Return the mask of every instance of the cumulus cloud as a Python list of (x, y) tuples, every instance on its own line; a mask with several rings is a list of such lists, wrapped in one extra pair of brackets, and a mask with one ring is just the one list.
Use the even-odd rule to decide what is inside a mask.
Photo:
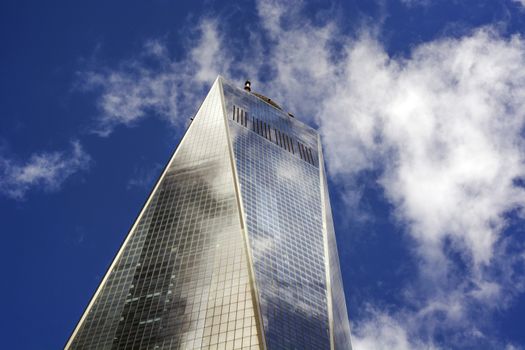
[(77, 172), (87, 169), (91, 161), (90, 157), (84, 150), (79, 142), (73, 141), (70, 151), (42, 152), (31, 155), (27, 161), (19, 161), (0, 154), (0, 193), (8, 197), (19, 200), (24, 199), (27, 193), (32, 190), (56, 191), (61, 187), (64, 181)]
[[(326, 104), (327, 117), (322, 120), (322, 130), (326, 136), (333, 172), (339, 175), (349, 175), (380, 164), (385, 169), (380, 180), (400, 219), (409, 223), (413, 235), (422, 245), (426, 257), (430, 255), (439, 262), (441, 246), (446, 236), (454, 238), (454, 243), (469, 251), (476, 266), (491, 261), (493, 246), (498, 234), (505, 225), (504, 214), (511, 209), (523, 206), (525, 199), (523, 188), (514, 185), (514, 180), (524, 175), (523, 140), (521, 134), (525, 119), (525, 103), (524, 44), (521, 38), (502, 39), (488, 29), (483, 29), (460, 39), (445, 39), (418, 47), (409, 59), (391, 60), (380, 48), (366, 40), (357, 42), (350, 50), (344, 78), (334, 95), (329, 97)], [(327, 116), (345, 110), (351, 111), (346, 117), (336, 118)], [(354, 141), (348, 150), (342, 151), (341, 144), (347, 144), (348, 136)], [(338, 130), (344, 126), (350, 135), (343, 135)]]
[[(385, 200), (392, 204), (396, 220), (414, 243), (413, 253), (420, 265), (419, 274), (403, 290), (408, 307), (395, 313), (373, 311), (368, 319), (354, 321), (357, 348), (398, 349), (439, 347), (433, 341), (435, 334), (452, 329), (462, 334), (447, 341), (467, 346), (480, 339), (494, 346), (494, 340), (486, 340), (480, 328), (485, 317), (496, 307), (506, 307), (513, 297), (524, 290), (524, 275), (517, 272), (524, 265), (523, 252), (508, 250), (513, 238), (503, 236), (511, 212), (523, 220), (525, 161), (523, 134), (525, 123), (525, 42), (520, 35), (504, 37), (491, 27), (478, 28), (458, 38), (444, 38), (417, 46), (406, 56), (391, 57), (375, 34), (378, 28), (365, 28), (355, 37), (342, 36), (336, 15), (314, 23), (302, 16), (300, 2), (259, 1), (257, 5), (258, 23), (251, 23), (250, 42), (258, 47), (253, 50), (226, 45), (225, 33), (215, 20), (204, 19), (199, 26), (200, 37), (182, 60), (172, 60), (165, 47), (157, 42), (149, 42), (142, 56), (125, 62), (118, 69), (87, 73), (85, 82), (87, 87), (100, 89), (101, 131), (108, 134), (116, 124), (129, 125), (149, 115), (157, 115), (175, 124), (187, 111), (194, 111), (200, 97), (194, 92), (209, 85), (218, 73), (241, 80), (249, 75), (257, 88), (267, 92), (301, 119), (316, 123), (323, 136), (329, 172), (347, 191), (343, 196), (354, 197), (360, 193), (356, 181), (365, 171), (379, 174), (376, 181), (384, 190)], [(154, 58), (159, 64), (153, 67), (142, 62), (145, 57)], [(260, 45), (263, 41), (271, 43), (263, 50)]]
[(423, 347), (429, 350), (438, 348), (430, 344), (422, 344), (419, 340), (412, 337), (408, 334), (405, 328), (401, 325), (399, 321), (386, 314), (375, 311), (371, 311), (371, 317), (358, 328), (354, 329), (353, 340), (353, 347), (358, 350), (401, 350), (423, 348)]

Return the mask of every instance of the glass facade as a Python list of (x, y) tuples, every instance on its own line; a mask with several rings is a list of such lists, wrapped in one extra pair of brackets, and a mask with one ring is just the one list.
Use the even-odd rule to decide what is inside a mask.
[(67, 344), (69, 349), (350, 349), (350, 331), (344, 297), (318, 133), (256, 95), (239, 89), (218, 77), (165, 170)]

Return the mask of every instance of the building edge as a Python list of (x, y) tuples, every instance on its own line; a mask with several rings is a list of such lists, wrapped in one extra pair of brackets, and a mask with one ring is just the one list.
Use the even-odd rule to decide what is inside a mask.
[[(326, 282), (327, 284), (327, 302), (329, 317), (329, 325), (331, 348), (333, 350), (344, 350), (342, 349), (336, 349), (336, 344), (334, 327), (333, 304), (330, 262), (330, 250), (328, 244), (328, 237), (327, 220), (333, 220), (333, 218), (329, 218), (326, 214), (327, 209), (326, 204), (330, 205), (330, 201), (328, 189), (323, 187), (327, 186), (326, 173), (324, 163), (324, 158), (321, 139), (320, 135), (318, 133), (318, 145), (319, 163), (320, 181), (321, 201), (323, 216), (323, 234), (325, 253)], [(348, 318), (349, 332), (350, 350), (353, 350), (352, 341), (350, 320)], [(346, 315), (348, 316), (348, 310), (345, 310)], [(340, 266), (340, 262), (338, 258), (338, 263)]]
[(325, 257), (325, 262), (326, 292), (328, 313), (329, 325), (330, 346), (331, 350), (335, 350), (334, 324), (333, 317), (332, 292), (330, 268), (330, 263), (327, 232), (326, 211), (326, 201), (324, 188), (324, 159), (322, 153), (322, 149), (320, 136), (318, 134), (318, 149), (320, 180), (319, 182), (320, 186), (321, 202), (323, 222), (322, 226), (323, 232), (324, 251)]

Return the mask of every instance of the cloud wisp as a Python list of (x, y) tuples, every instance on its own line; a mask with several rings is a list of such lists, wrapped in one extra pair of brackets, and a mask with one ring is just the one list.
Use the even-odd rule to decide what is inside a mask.
[(79, 142), (73, 141), (69, 151), (43, 152), (32, 154), (27, 161), (19, 161), (0, 154), (0, 193), (8, 197), (18, 200), (23, 200), (29, 191), (40, 190), (51, 192), (58, 190), (67, 179), (72, 175), (82, 170), (86, 170), (91, 162), (91, 158), (84, 150)]
[(226, 59), (219, 53), (221, 40), (216, 21), (210, 20), (204, 20), (198, 27), (195, 34), (198, 38), (194, 46), (188, 48), (188, 53), (180, 60), (173, 60), (164, 42), (157, 40), (152, 40), (145, 43), (143, 51), (136, 57), (126, 60), (116, 69), (100, 69), (83, 72), (79, 74), (79, 87), (83, 90), (99, 92), (98, 107), (100, 113), (93, 131), (101, 136), (108, 136), (116, 126), (121, 125), (131, 126), (148, 116), (153, 115), (180, 127), (183, 113), (188, 120), (192, 114), (185, 114), (194, 109), (199, 102), (197, 91), (202, 91), (216, 78), (217, 72), (228, 71), (230, 61)]
[(145, 167), (147, 166), (136, 166), (133, 170), (132, 177), (128, 180), (127, 187), (129, 189), (135, 188), (142, 189), (148, 189), (152, 187), (159, 175), (162, 169), (162, 164), (154, 164), (156, 165)]
[[(107, 136), (118, 124), (131, 125), (149, 115), (156, 115), (178, 126), (198, 104), (200, 93), (219, 73), (241, 80), (246, 76), (262, 78), (254, 84), (288, 106), (299, 117), (316, 123), (324, 138), (328, 169), (333, 179), (348, 189), (347, 197), (355, 196), (358, 176), (371, 170), (378, 174), (376, 181), (384, 190), (385, 200), (392, 205), (396, 223), (414, 243), (413, 254), (419, 264), (419, 274), (401, 291), (407, 302), (400, 312), (392, 313), (372, 305), (366, 319), (354, 320), (354, 340), (364, 349), (440, 348), (434, 337), (446, 331), (463, 335), (449, 338), (445, 345), (466, 346), (479, 343), (511, 347), (483, 334), (484, 320), (494, 309), (509, 307), (513, 296), (525, 291), (525, 275), (516, 272), (525, 265), (524, 252), (508, 249), (515, 239), (505, 235), (511, 212), (523, 221), (525, 161), (523, 132), (525, 125), (525, 42), (519, 35), (504, 37), (492, 27), (478, 28), (458, 38), (443, 38), (414, 47), (409, 56), (391, 57), (375, 34), (378, 28), (364, 28), (355, 37), (340, 33), (337, 15), (314, 23), (302, 14), (299, 3), (288, 5), (275, 1), (260, 1), (257, 6), (258, 22), (247, 28), (253, 48), (238, 51), (226, 44), (228, 32), (217, 24), (218, 20), (203, 19), (199, 27), (199, 37), (182, 60), (172, 60), (162, 42), (148, 42), (143, 55), (125, 62), (120, 67), (82, 74), (85, 88), (99, 90), (99, 132)], [(146, 64), (152, 57), (156, 64)]]

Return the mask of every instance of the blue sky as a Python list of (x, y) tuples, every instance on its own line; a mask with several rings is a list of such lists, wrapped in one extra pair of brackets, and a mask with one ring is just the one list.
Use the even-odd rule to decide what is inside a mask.
[(249, 77), (255, 89), (275, 99), (301, 119), (318, 128), (323, 136), (343, 275), (355, 349), (523, 349), (525, 345), (525, 233), (523, 228), (525, 197), (525, 38), (525, 1), (517, 1), (313, 1), (154, 1), (72, 2), (6, 1), (0, 3), (1, 49), (0, 55), (0, 204), (3, 240), (0, 264), (5, 286), (2, 290), (2, 338), (6, 348), (29, 349), (54, 349), (63, 346), (146, 198), (153, 183), (218, 73), (240, 84)]

